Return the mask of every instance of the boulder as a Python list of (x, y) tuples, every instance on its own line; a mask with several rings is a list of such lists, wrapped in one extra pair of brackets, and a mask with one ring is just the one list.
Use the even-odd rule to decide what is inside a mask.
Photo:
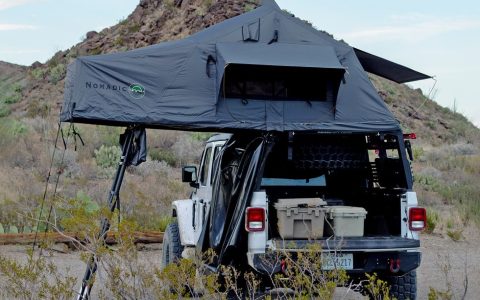
[(86, 37), (87, 39), (91, 39), (98, 35), (98, 32), (94, 31), (89, 31), (88, 33), (87, 31)]

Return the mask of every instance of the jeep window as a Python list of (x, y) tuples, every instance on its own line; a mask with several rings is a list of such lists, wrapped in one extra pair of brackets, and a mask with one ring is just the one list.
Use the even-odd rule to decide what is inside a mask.
[(200, 183), (202, 186), (206, 186), (207, 184), (209, 170), (210, 164), (211, 159), (212, 147), (208, 147), (205, 151), (205, 152), (203, 160), (202, 167), (200, 175)]
[[(220, 145), (219, 145), (214, 148), (213, 157), (213, 158), (214, 163), (220, 150), (222, 146)], [(213, 177), (214, 173), (215, 172), (211, 171), (210, 178), (210, 182), (213, 183)]]

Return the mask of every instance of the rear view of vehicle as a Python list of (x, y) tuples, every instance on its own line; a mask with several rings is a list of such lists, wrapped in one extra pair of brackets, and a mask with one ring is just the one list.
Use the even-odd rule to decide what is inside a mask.
[(418, 232), (424, 228), (426, 221), (425, 209), (417, 207), (416, 193), (412, 191), (412, 176), (407, 155), (410, 150), (409, 142), (402, 134), (382, 133), (352, 134), (293, 133), (277, 135), (271, 139), (271, 148), (265, 159), (258, 188), (253, 193), (251, 201), (245, 212), (245, 229), (248, 233), (248, 264), (260, 273), (267, 274), (284, 272), (282, 260), (285, 255), (305, 250), (314, 245), (323, 252), (322, 269), (344, 268), (351, 279), (362, 279), (366, 273), (376, 273), (391, 285), (392, 294), (399, 299), (414, 299), (416, 295), (416, 277), (415, 270), (420, 264), (421, 257)]

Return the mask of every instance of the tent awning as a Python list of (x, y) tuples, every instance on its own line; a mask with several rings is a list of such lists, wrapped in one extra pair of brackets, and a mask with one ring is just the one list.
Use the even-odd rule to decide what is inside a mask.
[(365, 71), (380, 76), (398, 83), (402, 83), (432, 78), (431, 76), (424, 74), (393, 62), (377, 56), (356, 48), (354, 48), (355, 53)]

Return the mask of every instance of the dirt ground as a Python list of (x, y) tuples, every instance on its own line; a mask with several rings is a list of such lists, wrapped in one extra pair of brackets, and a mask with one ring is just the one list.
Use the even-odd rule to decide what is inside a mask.
[[(465, 240), (454, 242), (449, 238), (440, 234), (422, 235), (422, 263), (418, 273), (418, 299), (426, 299), (430, 287), (443, 291), (447, 289), (449, 283), (455, 299), (462, 299), (464, 292), (464, 279), (468, 279), (467, 291), (465, 299), (476, 299), (480, 293), (480, 233), (477, 228), (469, 227), (464, 232)], [(56, 251), (48, 252), (47, 258), (51, 260), (63, 271), (78, 275), (79, 281), (83, 276), (85, 265), (79, 258), (80, 252), (63, 253)], [(9, 246), (0, 246), (0, 254), (20, 261), (26, 261), (26, 246), (7, 245)], [(140, 254), (143, 260), (155, 264), (160, 263), (161, 255), (161, 244), (148, 245)], [(363, 299), (361, 295), (339, 288), (335, 299)], [(95, 284), (101, 284), (102, 271), (99, 275), (100, 281)], [(92, 295), (95, 296), (95, 288)]]

